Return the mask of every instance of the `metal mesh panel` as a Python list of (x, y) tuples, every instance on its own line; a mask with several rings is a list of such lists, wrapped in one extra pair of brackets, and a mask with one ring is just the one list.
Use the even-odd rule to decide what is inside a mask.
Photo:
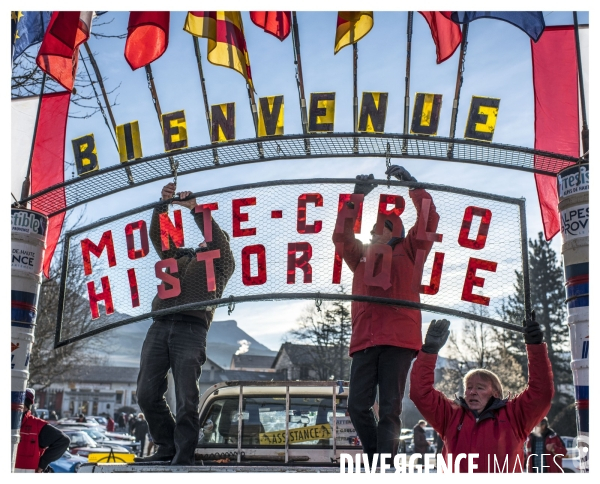
[[(573, 163), (578, 162), (576, 158), (557, 154), (537, 151), (527, 148), (463, 140), (451, 140), (447, 138), (409, 135), (379, 135), (333, 133), (318, 135), (299, 135), (243, 140), (222, 144), (197, 147), (151, 156), (119, 165), (114, 165), (89, 175), (74, 179), (32, 195), (23, 201), (38, 199), (38, 209), (51, 216), (55, 214), (110, 194), (157, 180), (174, 176), (172, 165), (177, 165), (177, 173), (181, 175), (224, 166), (292, 158), (363, 157), (417, 158), (462, 162), (495, 166), (553, 175)], [(130, 184), (125, 168), (130, 168), (134, 183)], [(451, 146), (451, 157), (447, 156)]]
[[(234, 187), (196, 194), (198, 204), (219, 204), (212, 214), (221, 229), (229, 234), (232, 259), (228, 259), (228, 244), (219, 239), (221, 235), (213, 225), (213, 241), (209, 249), (220, 248), (220, 259), (214, 259), (216, 292), (207, 293), (206, 262), (197, 262), (193, 254), (179, 257), (176, 276), (181, 282), (181, 295), (163, 300), (157, 297), (157, 285), (162, 282), (156, 276), (155, 265), (161, 260), (155, 247), (161, 248), (160, 231), (153, 230), (152, 221), (155, 203), (100, 221), (66, 235), (65, 260), (71, 260), (71, 268), (64, 266), (61, 284), (62, 304), (89, 304), (88, 282), (97, 294), (107, 289), (100, 281), (107, 276), (115, 312), (107, 314), (106, 300), (99, 302), (98, 315), (84, 335), (76, 333), (78, 326), (62, 318), (60, 307), (56, 343), (63, 344), (124, 324), (167, 313), (182, 312), (190, 314), (200, 306), (222, 306), (236, 302), (281, 299), (334, 299), (367, 300), (389, 304), (398, 304), (478, 320), (516, 329), (499, 318), (498, 313), (503, 301), (514, 292), (515, 272), (527, 270), (524, 226), (524, 201), (454, 188), (428, 184), (378, 181), (378, 186), (364, 198), (361, 231), (355, 237), (366, 244), (371, 240), (370, 232), (377, 218), (380, 194), (401, 195), (407, 204), (401, 217), (409, 238), (413, 236), (409, 230), (416, 224), (417, 212), (409, 194), (409, 186), (425, 188), (432, 198), (440, 218), (436, 233), (443, 234), (443, 242), (435, 242), (423, 266), (422, 285), (430, 284), (435, 253), (444, 253), (439, 290), (435, 295), (420, 294), (420, 302), (399, 301), (385, 292), (375, 296), (352, 294), (352, 271), (343, 263), (340, 284), (333, 284), (335, 249), (332, 239), (336, 224), (340, 194), (352, 194), (354, 181), (318, 179), (269, 182)], [(481, 249), (465, 248), (458, 243), (467, 207), (490, 210), (489, 232)], [(483, 288), (474, 286), (471, 293), (489, 298), (489, 305), (469, 303), (463, 296), (470, 258), (497, 263), (496, 271), (480, 269), (473, 275), (484, 279)], [(168, 208), (169, 220), (176, 224), (175, 212), (180, 210), (184, 236), (183, 247), (195, 248), (204, 238), (195, 218), (187, 208), (173, 205)], [(98, 247), (104, 235), (104, 241), (113, 240), (115, 260), (109, 268), (109, 252), (106, 247), (99, 256), (90, 255), (91, 275), (71, 280), (70, 272), (82, 264), (86, 238)], [(299, 197), (303, 194), (320, 194), (323, 206), (306, 203), (306, 225), (315, 225), (317, 233), (298, 233)], [(474, 215), (470, 229), (462, 236), (476, 241), (483, 217)], [(144, 256), (143, 230), (130, 231), (129, 247), (126, 227), (139, 227), (144, 220), (149, 236), (149, 248)], [(309, 251), (310, 277), (294, 261), (302, 256)], [(234, 207), (237, 203), (241, 216), (234, 230)], [(131, 275), (134, 270), (137, 289), (132, 291)], [(223, 291), (223, 283), (230, 272), (231, 276)], [(134, 250), (143, 256), (133, 260)], [(412, 281), (413, 274), (401, 275)], [(136, 307), (136, 292), (140, 302)]]

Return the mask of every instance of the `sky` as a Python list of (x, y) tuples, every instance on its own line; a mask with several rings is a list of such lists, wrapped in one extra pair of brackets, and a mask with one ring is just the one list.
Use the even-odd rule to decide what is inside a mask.
[[(457, 137), (462, 139), (471, 95), (502, 99), (493, 142), (533, 148), (534, 138), (534, 109), (530, 40), (524, 32), (505, 22), (484, 19), (471, 23), (457, 124)], [(335, 132), (352, 132), (352, 48), (348, 47), (333, 55), (336, 15), (334, 11), (298, 11), (305, 93), (336, 91)], [(386, 133), (402, 133), (407, 15), (405, 11), (375, 11), (373, 30), (358, 43), (358, 92), (389, 92)], [(186, 12), (171, 13), (169, 46), (165, 54), (151, 65), (163, 113), (185, 109), (190, 147), (209, 144), (199, 78), (191, 36), (182, 30)], [(302, 178), (353, 178), (357, 175), (373, 173), (376, 178), (385, 178), (385, 158), (323, 159), (319, 160), (286, 160), (227, 167), (178, 177), (178, 190), (199, 191), (261, 181)], [(109, 91), (117, 89), (109, 98), (117, 103), (113, 110), (117, 124), (139, 121), (144, 156), (163, 152), (162, 137), (143, 68), (132, 72), (123, 55), (125, 39), (91, 39), (89, 43)], [(520, 171), (441, 161), (395, 159), (392, 164), (402, 164), (417, 180), (526, 199), (528, 236), (535, 239), (542, 227), (533, 174)], [(252, 24), (247, 11), (242, 14), (254, 83), (258, 97), (283, 94), (285, 99), (285, 134), (302, 133), (293, 59), (292, 35), (282, 42)], [(448, 136), (459, 50), (446, 62), (436, 66), (434, 43), (424, 18), (415, 12), (413, 29), (410, 92), (412, 106), (416, 92), (443, 94), (438, 136)], [(310, 301), (239, 303), (230, 317), (225, 307), (217, 309), (214, 320), (235, 319), (240, 327), (269, 348), (277, 350), (289, 331), (297, 325), (297, 318)], [(236, 139), (254, 138), (254, 130), (243, 77), (233, 70), (215, 66), (206, 61), (206, 39), (200, 40), (209, 104), (236, 102)], [(92, 202), (76, 210), (88, 222), (156, 201), (165, 182), (161, 180)], [(118, 154), (101, 114), (88, 119), (70, 119), (67, 126), (65, 162), (73, 163), (71, 140), (90, 133), (94, 134), (101, 169), (119, 163)], [(109, 12), (98, 20), (113, 22), (97, 31), (109, 34), (126, 32), (129, 12)], [(546, 25), (572, 24), (572, 12), (544, 12)], [(560, 255), (561, 238), (553, 239), (552, 247)], [(579, 23), (588, 23), (588, 12), (579, 12)], [(72, 176), (70, 167), (65, 174), (66, 180)], [(428, 324), (430, 315), (424, 315), (423, 322)]]

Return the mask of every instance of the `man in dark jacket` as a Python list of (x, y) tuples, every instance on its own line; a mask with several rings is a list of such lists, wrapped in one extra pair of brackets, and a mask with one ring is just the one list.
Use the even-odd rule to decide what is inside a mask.
[(70, 443), (69, 437), (61, 431), (39, 418), (35, 417), (31, 414), (31, 407), (35, 399), (35, 391), (29, 388), (26, 390), (25, 405), (25, 411), (22, 418), (20, 433), (20, 441), (17, 448), (15, 467), (15, 472), (33, 472), (40, 473), (45, 471), (50, 463), (60, 458), (68, 448)]
[[(425, 428), (426, 424), (427, 424), (425, 420), (419, 420), (417, 424), (414, 426), (413, 431), (414, 453), (422, 454), (422, 456), (428, 452), (430, 445), (426, 437)], [(423, 464), (423, 456), (417, 460), (416, 464)]]
[(410, 398), (429, 423), (442, 437), (444, 444), (442, 453), (447, 465), (451, 464), (453, 472), (468, 472), (468, 459), (461, 460), (457, 470), (448, 459), (449, 454), (456, 458), (458, 454), (478, 454), (476, 472), (523, 472), (525, 465), (523, 454), (524, 443), (532, 429), (549, 410), (554, 392), (552, 369), (541, 329), (532, 311), (531, 318), (526, 321), (524, 334), (528, 360), (529, 376), (527, 388), (521, 393), (512, 398), (504, 398), (501, 382), (492, 371), (481, 369), (472, 370), (465, 375), (463, 382), (465, 395), (453, 401), (433, 387), (437, 354), (448, 339), (450, 322), (446, 320), (432, 321), (426, 335), (425, 342), (413, 365), (410, 383)]
[[(178, 200), (172, 203), (187, 208), (205, 239), (197, 248), (182, 248), (183, 238), (174, 241), (168, 230), (173, 225), (168, 218), (168, 205), (175, 195), (175, 184), (169, 183), (163, 187), (161, 194), (162, 203), (154, 209), (150, 230), (150, 237), (154, 247), (162, 261), (172, 284), (165, 282), (159, 286), (157, 295), (152, 302), (152, 311), (173, 310), (173, 314), (156, 317), (148, 332), (142, 349), (137, 391), (138, 403), (147, 420), (150, 433), (158, 449), (155, 454), (141, 459), (145, 461), (170, 461), (172, 465), (193, 465), (195, 448), (200, 431), (199, 414), (199, 391), (198, 382), (206, 356), (206, 340), (208, 330), (213, 318), (215, 308), (201, 303), (221, 298), (226, 285), (234, 271), (235, 265), (229, 242), (229, 237), (210, 215), (210, 211), (197, 206), (195, 198), (187, 199), (192, 192), (180, 192)], [(174, 418), (164, 396), (167, 389), (167, 373), (171, 368), (175, 384), (176, 409)]]
[(526, 445), (528, 472), (535, 473), (562, 473), (562, 459), (568, 453), (564, 444), (561, 438), (548, 424), (548, 419), (544, 417), (527, 439)]
[(138, 417), (133, 429), (133, 435), (135, 436), (136, 440), (140, 442), (140, 447), (139, 456), (143, 457), (146, 440), (146, 436), (148, 432), (148, 424), (144, 417), (143, 413), (139, 413)]
[[(353, 301), (351, 306), (352, 318), (352, 332), (349, 352), (352, 359), (350, 381), (349, 410), (351, 420), (363, 445), (363, 450), (372, 460), (375, 453), (391, 455), (390, 460), (397, 452), (401, 428), (400, 418), (405, 385), (411, 362), (422, 344), (420, 309)], [(420, 302), (419, 291), (413, 288), (413, 274), (421, 270), (434, 242), (425, 239), (423, 232), (436, 232), (439, 216), (430, 194), (420, 188), (409, 188), (409, 194), (417, 213), (416, 222), (406, 236), (401, 217), (391, 214), (380, 227), (373, 226), (371, 244), (364, 244), (354, 236), (354, 220), (341, 210), (333, 237), (337, 253), (343, 252), (343, 259), (353, 273), (352, 294), (416, 302)], [(375, 184), (365, 183), (374, 176), (359, 175), (353, 193), (366, 195), (375, 188)], [(417, 182), (404, 167), (393, 165), (385, 173), (403, 181)], [(372, 411), (378, 388), (379, 394), (379, 419), (377, 423)], [(353, 202), (347, 202), (347, 210), (357, 210)], [(386, 267), (381, 261), (386, 259), (390, 261)]]

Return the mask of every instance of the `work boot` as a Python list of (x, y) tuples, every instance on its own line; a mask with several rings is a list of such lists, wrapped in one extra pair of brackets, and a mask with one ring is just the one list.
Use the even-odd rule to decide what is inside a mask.
[(159, 447), (157, 451), (153, 454), (145, 457), (135, 457), (133, 462), (171, 462), (175, 455), (175, 450), (164, 449)]

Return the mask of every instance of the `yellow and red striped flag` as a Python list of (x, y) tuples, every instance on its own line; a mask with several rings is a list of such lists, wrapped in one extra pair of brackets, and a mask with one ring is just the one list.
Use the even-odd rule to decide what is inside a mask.
[(254, 90), (242, 22), (241, 13), (237, 11), (189, 11), (183, 29), (194, 36), (208, 38), (208, 61), (214, 64), (234, 69), (245, 78), (250, 87)]
[(345, 46), (356, 43), (363, 37), (369, 33), (374, 23), (372, 11), (361, 11), (357, 12), (339, 11), (338, 15), (335, 41), (334, 54), (336, 54)]

